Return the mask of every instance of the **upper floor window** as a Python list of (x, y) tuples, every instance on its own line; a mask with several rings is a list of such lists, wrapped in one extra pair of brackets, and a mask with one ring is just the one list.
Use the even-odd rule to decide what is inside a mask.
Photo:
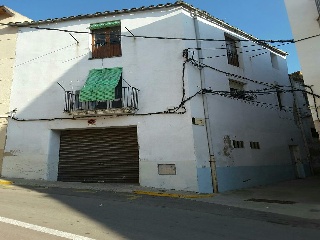
[(239, 66), (239, 59), (237, 51), (236, 40), (228, 36), (225, 36), (226, 45), (227, 53), (228, 63), (234, 66), (240, 67)]
[(121, 28), (120, 21), (110, 21), (112, 22), (107, 22), (91, 24), (90, 28), (92, 36), (92, 58), (107, 58), (120, 56), (122, 55), (121, 50)]
[(279, 69), (278, 59), (277, 55), (271, 52), (270, 51), (270, 55), (272, 66), (273, 68), (278, 69)]

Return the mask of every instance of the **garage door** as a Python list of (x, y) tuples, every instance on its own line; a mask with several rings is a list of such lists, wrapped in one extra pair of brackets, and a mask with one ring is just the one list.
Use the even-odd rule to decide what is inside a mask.
[(137, 138), (137, 127), (127, 127), (124, 128), (90, 129), (82, 130), (70, 130), (61, 132), (58, 175), (58, 181), (83, 182), (103, 182), (126, 183), (139, 183), (139, 154)]

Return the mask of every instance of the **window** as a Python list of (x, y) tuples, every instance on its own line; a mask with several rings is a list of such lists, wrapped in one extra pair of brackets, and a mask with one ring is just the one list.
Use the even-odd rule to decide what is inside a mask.
[(233, 140), (232, 142), (233, 144), (233, 148), (244, 148), (244, 142), (242, 141)]
[(279, 69), (278, 58), (276, 54), (270, 52), (270, 56), (272, 65), (273, 68), (278, 69)]
[(245, 88), (244, 90), (245, 83), (244, 83), (237, 81), (233, 80), (229, 80), (230, 93), (231, 97), (235, 98), (244, 99), (245, 99), (246, 95), (245, 97)]
[(250, 142), (250, 148), (253, 149), (260, 149), (260, 145), (259, 142)]
[(121, 30), (120, 21), (114, 21), (110, 22), (91, 24), (90, 26), (92, 37), (92, 58), (96, 58), (100, 59), (103, 58), (118, 57), (122, 55), (121, 50)]
[(228, 63), (231, 65), (239, 67), (239, 60), (237, 51), (236, 40), (230, 37), (226, 36), (225, 37), (227, 53)]

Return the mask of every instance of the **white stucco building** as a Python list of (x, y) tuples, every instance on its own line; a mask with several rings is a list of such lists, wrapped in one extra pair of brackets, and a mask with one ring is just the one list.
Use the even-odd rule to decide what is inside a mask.
[[(297, 1), (289, 0), (285, 0), (285, 3), (295, 42), (304, 78), (305, 84), (309, 86), (307, 90), (311, 91), (320, 96), (320, 80), (319, 82), (320, 71), (319, 67), (320, 61), (319, 57), (320, 53), (319, 37), (320, 31), (319, 19), (320, 9), (320, 0), (301, 0)], [(318, 133), (320, 133), (320, 97), (314, 97), (309, 94), (308, 96), (314, 122)]]
[(296, 105), (294, 117), (296, 124), (299, 125), (304, 143), (307, 150), (307, 154), (309, 155), (310, 163), (314, 173), (318, 173), (320, 170), (320, 146), (319, 135), (315, 128), (314, 123), (310, 109), (308, 97), (308, 92), (309, 88), (306, 88), (305, 85), (302, 73), (299, 71), (288, 75), (293, 89), (301, 89), (302, 91), (293, 91), (295, 105)]
[(307, 176), (310, 172), (309, 162), (299, 127), (294, 120), (294, 106), (293, 95), (282, 87), (290, 85), (286, 63), (286, 53), (267, 44), (259, 45), (258, 39), (183, 2), (169, 4), (39, 21), (14, 24), (19, 30), (10, 107), (14, 114), (9, 122), (2, 176), (35, 179), (45, 179), (55, 181), (114, 182), (136, 182), (144, 186), (201, 192), (224, 191)]
[(10, 22), (29, 21), (30, 19), (20, 14), (5, 6), (0, 6), (0, 177), (1, 175), (2, 163), (5, 144), (6, 139), (7, 119), (8, 114), (9, 110), (9, 102), (11, 86), (13, 75), (13, 68), (15, 59), (15, 55), (17, 32), (17, 28), (6, 25)]

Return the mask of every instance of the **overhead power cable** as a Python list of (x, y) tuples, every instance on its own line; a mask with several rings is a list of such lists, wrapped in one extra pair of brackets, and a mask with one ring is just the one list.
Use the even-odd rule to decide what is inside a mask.
[[(252, 93), (257, 91), (258, 90), (248, 91), (242, 91), (241, 93), (241, 97), (234, 92), (206, 89), (201, 89), (194, 94), (187, 98), (179, 104), (181, 105), (179, 106), (183, 106), (184, 104), (192, 99), (198, 95), (208, 94), (217, 95), (222, 97), (226, 97), (231, 99), (247, 103), (254, 106), (266, 108), (285, 112), (289, 112), (294, 113), (295, 109), (295, 108), (290, 106), (286, 106), (282, 105), (280, 110), (279, 105), (271, 103), (261, 102), (263, 101), (258, 101), (251, 95)], [(296, 109), (305, 110), (307, 110), (303, 108), (297, 107)], [(305, 115), (308, 112), (304, 112)], [(247, 97), (243, 96), (247, 95)]]
[[(184, 81), (185, 75), (186, 63), (189, 61), (186, 59), (183, 64), (182, 73), (182, 98), (181, 102), (178, 107), (170, 110), (155, 112), (146, 113), (126, 114), (129, 116), (146, 116), (150, 115), (169, 114), (182, 114), (186, 113), (186, 109), (184, 105), (187, 101), (189, 101), (193, 98), (199, 94), (207, 94), (209, 93), (215, 95), (219, 95), (223, 97), (227, 97), (243, 101), (252, 105), (277, 110), (279, 111), (279, 106), (277, 105), (257, 101), (252, 98), (253, 94), (261, 95), (264, 94), (271, 94), (277, 92), (271, 88), (258, 89), (245, 92), (247, 95), (252, 96), (247, 99), (238, 99), (234, 94), (234, 92), (228, 91), (213, 91), (210, 89), (202, 89), (193, 95), (189, 97), (185, 97), (186, 92), (185, 91), (185, 85)], [(77, 118), (71, 117), (63, 118), (54, 118), (48, 119), (44, 118), (32, 119), (24, 119), (18, 118), (14, 116), (11, 116), (12, 119), (18, 121), (45, 121), (64, 120), (71, 119), (75, 120)], [(282, 111), (288, 112), (293, 112), (292, 107), (286, 106), (282, 106)], [(284, 91), (289, 91), (288, 89)], [(287, 108), (289, 110), (284, 110)], [(87, 117), (83, 117), (82, 119)]]
[[(190, 47), (186, 49), (195, 50), (220, 50), (229, 49), (225, 46), (227, 45), (223, 45), (220, 47)], [(260, 45), (256, 43), (254, 44), (244, 45), (234, 46), (232, 47), (239, 49), (253, 47), (257, 47), (262, 45)], [(270, 46), (274, 47), (280, 46), (292, 43), (290, 42), (284, 42), (286, 43), (282, 43), (277, 45), (272, 45)], [(266, 49), (266, 47), (265, 47), (261, 49)]]
[(214, 67), (203, 63), (198, 61), (193, 58), (188, 59), (188, 61), (193, 65), (199, 69), (204, 68), (209, 68), (213, 70), (224, 74), (228, 76), (233, 77), (240, 79), (246, 80), (254, 83), (264, 85), (270, 87), (274, 87), (274, 85), (264, 82), (255, 80), (245, 77), (235, 74), (222, 70), (218, 69)]
[[(266, 48), (257, 48), (259, 49), (245, 50), (241, 51), (237, 51), (237, 54), (247, 53), (263, 51), (264, 50), (266, 50)], [(204, 60), (207, 59), (212, 59), (221, 57), (225, 57), (228, 55), (226, 54), (223, 54), (219, 55), (211, 56), (200, 58), (198, 58)], [(260, 53), (258, 54), (250, 57), (252, 58), (268, 53), (269, 53), (269, 51), (267, 52)], [(282, 43), (284, 44), (280, 44), (274, 47), (276, 47), (286, 45), (291, 43)], [(201, 50), (204, 48), (189, 48), (187, 49)], [(224, 49), (228, 49), (226, 48), (216, 48), (217, 50)], [(257, 45), (252, 45), (255, 46)]]
[[(286, 88), (292, 88), (292, 86), (278, 85), (268, 83), (260, 81), (255, 80), (245, 77), (235, 74), (225, 71), (203, 63), (198, 61), (193, 58), (189, 58), (188, 61), (189, 62), (193, 65), (199, 69), (204, 68), (208, 68), (213, 70), (224, 74), (227, 76), (245, 80), (258, 84), (270, 87), (275, 89), (283, 87)], [(316, 94), (312, 92), (305, 91), (305, 92), (318, 98), (320, 98), (320, 95)], [(293, 88), (293, 90), (299, 90), (300, 92), (300, 89)]]
[(74, 45), (77, 45), (77, 43), (73, 43), (73, 44), (68, 45), (59, 49), (57, 49), (47, 53), (34, 58), (21, 63), (14, 66), (14, 67), (18, 67), (25, 64), (29, 63), (44, 57), (55, 53), (70, 47)]
[[(192, 38), (170, 37), (155, 36), (135, 35), (134, 36), (130, 35), (117, 34), (113, 34), (111, 35), (133, 38), (157, 39), (164, 40), (173, 40), (194, 41), (211, 41), (224, 42), (227, 40), (223, 39), (201, 38), (200, 39)], [(276, 40), (270, 39), (258, 39), (254, 40), (242, 39), (238, 39), (234, 41), (245, 42), (255, 42), (259, 44), (274, 43), (287, 43), (285, 42), (292, 43), (299, 42), (320, 36), (320, 34), (312, 36), (311, 36), (296, 40), (292, 39), (280, 39)], [(92, 34), (91, 32), (85, 31), (78, 31), (65, 29), (53, 28), (42, 27), (34, 26), (22, 26), (20, 27), (25, 27), (33, 29), (44, 30), (53, 31), (57, 31), (69, 33), (88, 34)], [(18, 25), (10, 24), (0, 23), (0, 25), (5, 25), (15, 27), (19, 27)]]

